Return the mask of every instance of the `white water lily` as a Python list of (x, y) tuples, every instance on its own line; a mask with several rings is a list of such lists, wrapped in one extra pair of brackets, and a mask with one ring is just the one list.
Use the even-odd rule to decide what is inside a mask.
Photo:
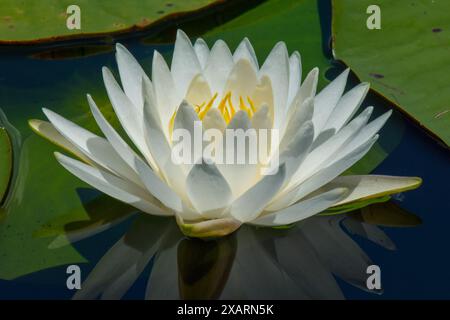
[[(369, 84), (363, 83), (344, 93), (349, 69), (345, 71), (316, 95), (318, 68), (312, 69), (302, 82), (300, 53), (296, 52), (289, 56), (284, 42), (277, 43), (261, 67), (250, 42), (245, 38), (232, 55), (224, 41), (218, 40), (210, 50), (204, 40), (198, 39), (193, 46), (183, 31), (178, 31), (170, 70), (161, 54), (154, 51), (151, 80), (124, 46), (117, 44), (116, 56), (122, 87), (107, 68), (103, 68), (104, 83), (113, 108), (124, 130), (136, 148), (130, 147), (105, 118), (89, 94), (88, 102), (95, 120), (105, 137), (100, 137), (47, 109), (43, 110), (50, 122), (31, 120), (30, 125), (35, 131), (74, 154), (79, 160), (57, 153), (55, 158), (70, 172), (93, 187), (146, 213), (162, 216), (175, 216), (181, 229), (186, 235), (196, 237), (210, 237), (227, 235), (246, 223), (263, 226), (277, 226), (290, 224), (317, 214), (330, 207), (415, 188), (420, 184), (420, 178), (379, 176), (339, 176), (365, 155), (378, 138), (377, 133), (391, 114), (388, 112), (369, 122), (373, 107), (368, 107), (353, 118), (369, 89)], [(202, 121), (204, 128), (278, 129), (280, 136), (279, 145), (270, 145), (272, 154), (279, 152), (280, 167), (276, 174), (263, 176), (255, 164), (223, 165), (200, 162), (192, 165), (176, 164), (171, 161), (172, 131), (176, 128), (192, 129), (194, 121)]]

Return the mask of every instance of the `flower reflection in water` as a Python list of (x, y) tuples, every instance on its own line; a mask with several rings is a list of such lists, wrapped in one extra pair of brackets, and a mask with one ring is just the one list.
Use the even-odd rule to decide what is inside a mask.
[(395, 250), (395, 245), (375, 223), (393, 226), (406, 226), (420, 223), (419, 219), (388, 202), (371, 206), (355, 213), (335, 216), (317, 216), (286, 229), (258, 228), (246, 226), (234, 234), (227, 237), (207, 241), (187, 238), (181, 234), (173, 220), (143, 215), (138, 216), (128, 231), (99, 261), (82, 285), (82, 289), (75, 294), (74, 299), (119, 299), (124, 296), (148, 265), (152, 264), (145, 294), (145, 299), (340, 299), (344, 297), (335, 277), (366, 291), (367, 267), (372, 264), (370, 259), (349, 234), (357, 234), (390, 250)]

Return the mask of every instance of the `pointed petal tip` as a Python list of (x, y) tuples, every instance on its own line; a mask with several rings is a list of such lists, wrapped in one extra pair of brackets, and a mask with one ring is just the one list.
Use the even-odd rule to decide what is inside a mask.
[(53, 153), (56, 159), (59, 161), (63, 160), (66, 156), (61, 153), (57, 151), (54, 151)]
[(103, 79), (105, 82), (107, 78), (108, 79), (112, 77), (113, 77), (112, 73), (108, 67), (104, 66), (102, 68), (102, 73)]
[(291, 54), (290, 58), (297, 57), (300, 61), (301, 59), (301, 55), (299, 51), (297, 50), (296, 50)]
[(118, 41), (115, 45), (116, 51), (127, 51), (126, 47), (120, 43)]
[(283, 41), (279, 41), (275, 44), (274, 49), (276, 48), (277, 49), (281, 47), (281, 49), (286, 49), (287, 52), (287, 46), (285, 42)]
[(40, 123), (42, 122), (42, 120), (36, 119), (28, 119), (28, 124), (33, 131), (37, 131)]
[(312, 75), (317, 76), (319, 73), (319, 69), (318, 67), (314, 67), (310, 72)]
[(361, 112), (365, 114), (363, 115), (370, 117), (370, 116), (372, 113), (374, 109), (374, 107), (373, 106), (369, 106), (367, 107)]
[(207, 47), (208, 47), (208, 46), (205, 40), (204, 39), (199, 37), (200, 38), (197, 38), (194, 45), (203, 45)]
[(42, 107), (42, 110), (46, 117), (50, 120), (50, 118), (55, 117), (53, 116), (57, 115), (56, 113), (49, 109), (44, 107), (43, 109)]
[(190, 39), (186, 33), (181, 29), (177, 29), (176, 40), (177, 42), (180, 38), (181, 39), (188, 41), (190, 43), (191, 43)]

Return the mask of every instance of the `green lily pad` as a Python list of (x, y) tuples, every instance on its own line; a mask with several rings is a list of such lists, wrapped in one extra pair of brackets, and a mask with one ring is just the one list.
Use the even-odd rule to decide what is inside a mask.
[(18, 175), (5, 208), (5, 217), (0, 226), (0, 255), (2, 262), (0, 266), (0, 279), (10, 279), (39, 270), (63, 264), (85, 262), (84, 258), (73, 248), (68, 246), (60, 250), (49, 250), (48, 246), (52, 238), (37, 238), (33, 236), (34, 231), (47, 220), (59, 213), (73, 210), (78, 206), (83, 213), (80, 201), (76, 195), (71, 193), (69, 188), (79, 187), (80, 183), (71, 179), (68, 173), (58, 166), (53, 157), (44, 157), (40, 154), (46, 150), (51, 153), (53, 147), (37, 136), (31, 136), (24, 143), (20, 154)]
[[(188, 1), (172, 0), (167, 1), (155, 0), (148, 1), (136, 0), (130, 0), (125, 3), (121, 1), (99, 0), (95, 1), (81, 0), (74, 1), (68, 0), (19, 1), (11, 0), (2, 0), (0, 4), (0, 43), (24, 43), (60, 40), (66, 38), (96, 36), (114, 33), (120, 33), (142, 29), (177, 16), (185, 15), (222, 2), (211, 0), (192, 0)], [(71, 14), (67, 14), (67, 8), (74, 4), (78, 5), (80, 9), (81, 28), (71, 30), (67, 28), (67, 20)]]
[(7, 132), (4, 128), (0, 128), (0, 202), (2, 202), (8, 188), (12, 172), (12, 166), (13, 158), (11, 141)]
[(450, 2), (425, 0), (397, 1), (380, 0), (375, 3), (381, 8), (381, 29), (369, 30), (366, 26), (366, 21), (369, 16), (366, 12), (367, 7), (375, 2), (368, 0), (355, 1), (351, 0), (334, 0), (332, 28), (334, 56), (349, 66), (361, 80), (370, 82), (373, 88), (435, 136), (444, 142), (447, 148), (450, 144), (450, 93), (448, 86), (450, 75), (446, 70), (450, 64), (450, 21), (448, 17), (450, 10)]
[[(98, 132), (93, 118), (86, 112), (88, 107), (80, 88), (87, 82), (101, 109), (114, 125), (118, 121), (111, 116), (111, 107), (105, 108), (106, 96), (100, 83), (90, 80), (87, 69), (84, 77), (77, 73), (68, 77), (68, 81), (77, 89), (72, 90), (72, 85), (59, 84), (58, 81), (41, 82), (40, 86), (30, 85), (25, 98), (21, 88), (0, 86), (2, 101), (9, 121), (20, 133), (23, 139), (22, 145), (16, 153), (17, 159), (17, 174), (10, 187), (10, 191), (2, 209), (4, 217), (0, 224), (0, 279), (11, 279), (40, 270), (66, 264), (86, 262), (85, 258), (72, 246), (55, 245), (54, 240), (58, 230), (83, 231), (91, 229), (88, 224), (70, 224), (79, 221), (89, 221), (98, 223), (107, 223), (120, 214), (108, 208), (115, 203), (109, 202), (103, 206), (105, 212), (100, 211), (99, 204), (106, 202), (102, 199), (83, 201), (77, 192), (80, 188), (88, 188), (89, 186), (77, 179), (58, 164), (53, 155), (54, 150), (63, 151), (59, 147), (34, 134), (28, 126), (28, 118), (44, 118), (39, 107), (47, 105), (58, 112), (93, 131)], [(97, 210), (96, 214), (91, 213), (93, 208)]]

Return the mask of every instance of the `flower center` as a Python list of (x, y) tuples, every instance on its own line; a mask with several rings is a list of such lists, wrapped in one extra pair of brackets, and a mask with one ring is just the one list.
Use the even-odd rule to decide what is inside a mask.
[[(227, 124), (230, 122), (237, 110), (233, 104), (232, 99), (231, 100), (232, 94), (230, 90), (222, 99), (219, 103), (217, 109), (219, 110)], [(216, 93), (211, 99), (195, 106), (194, 108), (198, 115), (200, 120), (203, 120), (208, 111), (212, 108), (214, 102), (217, 98), (218, 94)], [(246, 103), (241, 95), (239, 98), (239, 110), (246, 111), (250, 119), (256, 111), (253, 100), (247, 96)]]

